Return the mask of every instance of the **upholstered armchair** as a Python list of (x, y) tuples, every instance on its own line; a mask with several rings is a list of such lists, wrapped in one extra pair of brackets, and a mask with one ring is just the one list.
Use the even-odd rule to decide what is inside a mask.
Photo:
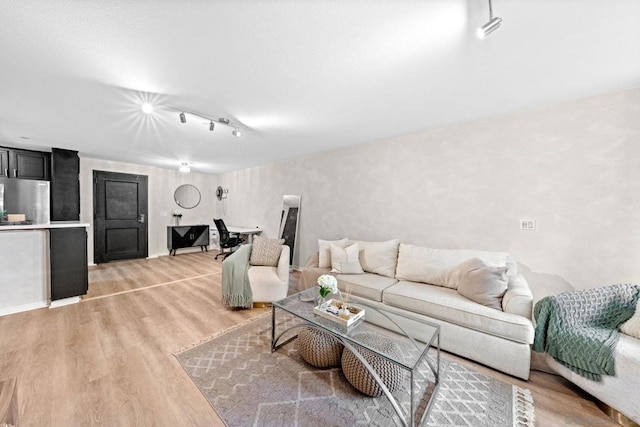
[(248, 308), (265, 305), (285, 298), (288, 294), (290, 250), (289, 246), (283, 244), (283, 240), (269, 239), (257, 236), (252, 244), (242, 245), (238, 250), (224, 260), (222, 264), (222, 303), (226, 306), (234, 308)]
[(266, 304), (283, 299), (287, 296), (289, 285), (289, 271), (290, 249), (288, 245), (282, 245), (280, 256), (276, 267), (266, 266), (250, 266), (248, 272), (249, 281), (252, 292), (253, 306), (263, 306)]

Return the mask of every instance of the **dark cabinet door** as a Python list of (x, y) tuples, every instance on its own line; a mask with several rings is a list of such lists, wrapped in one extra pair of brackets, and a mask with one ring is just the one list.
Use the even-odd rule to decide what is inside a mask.
[(40, 180), (50, 180), (50, 153), (25, 150), (11, 149), (9, 152), (9, 175), (13, 178)]
[(77, 296), (86, 294), (88, 289), (87, 242), (87, 233), (85, 228), (75, 228), (70, 228), (50, 229), (50, 256), (51, 278), (51, 300), (55, 300)]
[(0, 148), (0, 177), (9, 177), (9, 150)]
[(80, 166), (80, 161), (77, 151), (52, 148), (51, 161), (52, 167), (51, 176), (50, 199), (51, 221), (78, 221), (80, 216), (79, 170)]

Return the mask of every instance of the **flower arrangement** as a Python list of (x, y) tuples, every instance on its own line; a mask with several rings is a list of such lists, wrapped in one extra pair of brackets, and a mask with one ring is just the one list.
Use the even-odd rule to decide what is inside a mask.
[(319, 292), (321, 297), (324, 299), (330, 293), (334, 294), (338, 293), (337, 279), (333, 276), (328, 274), (323, 274), (318, 278), (317, 282), (320, 288)]
[(1, 220), (5, 219), (7, 215), (7, 211), (5, 210), (0, 210), (0, 220)]

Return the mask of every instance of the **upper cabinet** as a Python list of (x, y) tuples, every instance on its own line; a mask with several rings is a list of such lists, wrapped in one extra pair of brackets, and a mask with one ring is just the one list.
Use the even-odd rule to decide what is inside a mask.
[(8, 177), (9, 175), (9, 167), (8, 163), (9, 159), (9, 150), (4, 148), (0, 148), (0, 177)]
[(0, 165), (2, 169), (0, 172), (0, 176), (5, 177), (38, 180), (50, 180), (50, 153), (27, 150), (11, 148), (0, 147)]
[(77, 151), (52, 148), (51, 158), (52, 160), (52, 169), (50, 191), (51, 198), (50, 203), (51, 214), (50, 217), (51, 221), (78, 221), (80, 214), (79, 171), (80, 163)]

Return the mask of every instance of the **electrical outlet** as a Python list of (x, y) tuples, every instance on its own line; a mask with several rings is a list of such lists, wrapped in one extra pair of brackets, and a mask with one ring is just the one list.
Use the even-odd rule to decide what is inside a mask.
[(523, 230), (535, 230), (536, 228), (536, 220), (534, 219), (520, 219), (520, 229)]

